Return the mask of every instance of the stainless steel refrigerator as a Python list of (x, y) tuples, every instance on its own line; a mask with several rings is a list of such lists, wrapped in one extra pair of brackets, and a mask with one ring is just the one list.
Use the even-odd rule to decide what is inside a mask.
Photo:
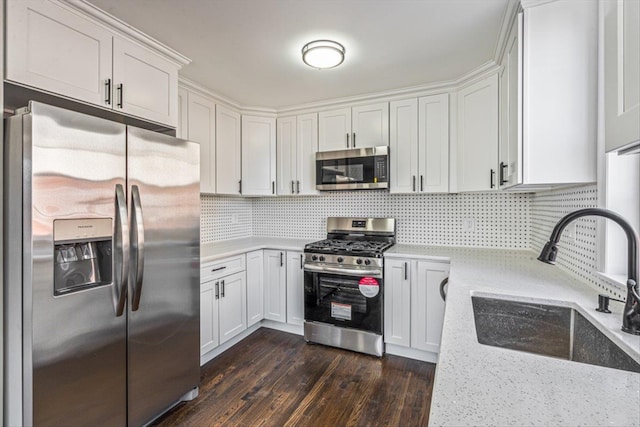
[(176, 402), (197, 396), (199, 377), (199, 144), (35, 102), (31, 102), (25, 110), (5, 120), (5, 308), (5, 425), (84, 425), (137, 426), (147, 423)]

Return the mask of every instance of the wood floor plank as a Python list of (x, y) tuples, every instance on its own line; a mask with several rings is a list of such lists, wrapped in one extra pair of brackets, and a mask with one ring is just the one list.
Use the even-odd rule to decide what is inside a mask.
[(262, 328), (201, 368), (200, 395), (194, 401), (180, 404), (156, 421), (153, 426), (236, 426), (240, 427), (325, 426), (427, 426), (435, 365), (388, 355), (379, 358), (320, 345), (307, 344), (301, 336)]

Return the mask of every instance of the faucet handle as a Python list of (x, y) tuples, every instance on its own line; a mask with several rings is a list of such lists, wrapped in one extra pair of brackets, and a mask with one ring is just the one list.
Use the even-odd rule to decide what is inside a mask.
[(613, 298), (607, 295), (602, 294), (598, 294), (598, 308), (596, 308), (596, 311), (606, 313), (612, 313), (609, 309), (609, 304), (610, 300), (621, 302), (626, 302), (623, 300), (621, 300)]

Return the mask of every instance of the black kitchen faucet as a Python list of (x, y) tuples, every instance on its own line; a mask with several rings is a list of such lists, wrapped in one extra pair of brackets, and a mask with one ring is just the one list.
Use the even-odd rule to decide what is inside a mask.
[(610, 219), (619, 224), (623, 229), (626, 235), (628, 242), (628, 264), (627, 295), (623, 315), (622, 331), (636, 335), (640, 335), (640, 292), (638, 282), (640, 276), (638, 263), (640, 240), (638, 234), (628, 222), (623, 217), (612, 211), (600, 208), (588, 208), (575, 211), (568, 214), (558, 221), (552, 232), (549, 240), (545, 245), (537, 259), (548, 264), (555, 264), (558, 249), (556, 246), (565, 227), (572, 221), (581, 217), (588, 216), (598, 216)]

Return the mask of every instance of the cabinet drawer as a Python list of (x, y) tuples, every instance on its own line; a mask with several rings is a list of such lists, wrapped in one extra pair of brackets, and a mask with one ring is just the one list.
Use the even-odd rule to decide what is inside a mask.
[(245, 254), (227, 258), (208, 263), (201, 267), (200, 277), (201, 283), (210, 280), (222, 277), (245, 270)]

